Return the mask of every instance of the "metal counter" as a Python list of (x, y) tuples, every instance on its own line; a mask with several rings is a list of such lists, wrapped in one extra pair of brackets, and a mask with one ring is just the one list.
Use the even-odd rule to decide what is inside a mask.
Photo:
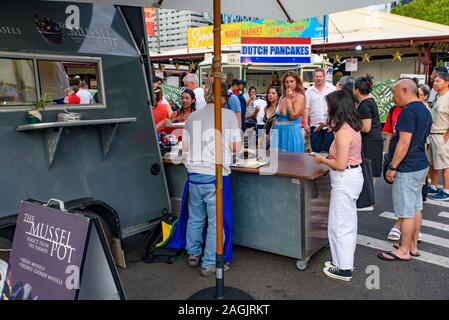
[[(327, 228), (330, 193), (330, 181), (327, 167), (316, 165), (308, 154), (280, 153), (279, 158), (279, 167), (276, 175), (260, 175), (258, 169), (232, 168), (231, 181), (233, 200), (233, 244), (291, 257), (297, 259), (296, 267), (302, 271), (307, 268), (310, 257), (322, 248), (328, 244)], [(181, 200), (184, 184), (187, 178), (187, 171), (183, 165), (176, 165), (166, 161), (164, 162), (173, 212), (179, 213)]]

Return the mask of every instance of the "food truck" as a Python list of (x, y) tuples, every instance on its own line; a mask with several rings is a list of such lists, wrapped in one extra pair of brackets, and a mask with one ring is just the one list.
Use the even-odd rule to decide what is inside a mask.
[[(177, 213), (186, 172), (182, 164), (163, 163), (151, 111), (150, 74), (142, 8), (97, 4), (18, 0), (0, 3), (0, 113), (1, 146), (3, 151), (0, 185), (3, 194), (0, 204), (0, 235), (11, 239), (20, 202), (26, 198), (44, 201), (55, 198), (64, 201), (66, 208), (87, 211), (101, 217), (103, 229), (109, 235), (114, 252), (121, 252), (121, 240), (152, 228), (167, 211)], [(234, 243), (298, 259), (297, 268), (304, 270), (310, 257), (327, 243), (327, 212), (329, 201), (329, 186), (328, 169), (315, 164), (308, 154), (280, 154), (278, 169), (271, 174), (261, 174), (264, 168), (234, 168), (232, 179), (234, 198)], [(315, 68), (326, 66), (325, 60), (302, 66), (298, 65), (275, 69), (269, 66), (246, 65), (234, 62), (224, 55), (224, 73), (245, 79), (262, 93), (266, 84), (257, 80), (271, 78), (274, 71), (278, 71), (281, 79), (283, 71), (296, 70), (306, 82), (312, 82), (311, 74)], [(75, 89), (82, 81), (94, 94), (91, 102), (81, 104), (63, 103), (67, 94), (73, 95)], [(28, 112), (47, 102), (40, 123), (30, 123)], [(205, 73), (210, 66), (207, 60), (200, 66), (200, 74)], [(254, 189), (259, 196), (257, 202), (251, 201)], [(264, 197), (274, 189), (272, 196)]]
[[(333, 75), (333, 71), (332, 64), (328, 62), (325, 55), (311, 54), (311, 64), (271, 64), (249, 63), (240, 63), (240, 53), (231, 52), (222, 54), (223, 75), (223, 81), (229, 85), (234, 78), (245, 80), (247, 84), (247, 88), (254, 86), (259, 94), (265, 94), (270, 83), (276, 77), (280, 82), (284, 73), (290, 71), (296, 72), (302, 80), (306, 88), (310, 87), (313, 83), (313, 71), (317, 68), (323, 68), (326, 72), (326, 78), (328, 82), (332, 83)], [(202, 86), (206, 77), (212, 66), (212, 54), (206, 54), (204, 61), (199, 64), (198, 72)]]
[[(20, 201), (33, 198), (45, 202), (52, 198), (64, 201), (67, 208), (82, 209), (100, 216), (105, 230), (120, 248), (122, 239), (149, 229), (167, 211), (171, 210), (160, 152), (152, 119), (148, 55), (142, 8), (99, 4), (18, 0), (0, 2), (0, 131), (1, 159), (0, 186), (2, 194), (0, 202), (0, 236), (11, 238)], [(91, 101), (81, 104), (64, 103), (64, 97), (82, 83), (93, 93)], [(39, 123), (28, 123), (28, 111), (35, 109), (39, 102), (47, 106), (41, 113), (43, 120)]]

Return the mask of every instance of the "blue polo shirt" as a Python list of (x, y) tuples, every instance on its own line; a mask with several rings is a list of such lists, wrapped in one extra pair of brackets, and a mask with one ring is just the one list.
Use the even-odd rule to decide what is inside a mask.
[[(244, 132), (245, 128), (246, 108), (246, 101), (244, 101), (243, 95), (238, 95), (234, 93), (230, 93), (229, 99), (228, 100), (225, 106), (226, 108), (231, 110), (234, 112), (240, 112), (241, 114), (242, 122), (241, 127)], [(244, 102), (244, 107), (243, 105)]]
[(241, 106), (240, 101), (237, 95), (233, 94), (231, 94), (227, 102), (226, 107), (234, 112), (241, 112)]
[(389, 154), (392, 160), (398, 141), (400, 132), (405, 132), (412, 133), (412, 136), (408, 152), (398, 167), (398, 172), (414, 172), (422, 170), (428, 167), (429, 163), (425, 151), (425, 144), (432, 125), (432, 119), (430, 114), (422, 102), (411, 102), (405, 106), (403, 110), (400, 114), (396, 123), (395, 128), (396, 133), (392, 137), (389, 150)]

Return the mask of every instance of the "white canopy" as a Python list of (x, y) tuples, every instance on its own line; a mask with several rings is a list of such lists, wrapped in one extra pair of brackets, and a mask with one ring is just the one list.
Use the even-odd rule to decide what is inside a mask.
[[(230, 14), (278, 20), (288, 20), (288, 16), (293, 20), (322, 16), (327, 14), (389, 2), (385, 0), (285, 0), (243, 0), (239, 1), (233, 0), (222, 0), (222, 12)], [(212, 13), (213, 9), (213, 0), (74, 0), (74, 2), (103, 3), (136, 6), (150, 6), (169, 9), (180, 9)], [(50, 1), (61, 1), (59, 0), (47, 0)]]

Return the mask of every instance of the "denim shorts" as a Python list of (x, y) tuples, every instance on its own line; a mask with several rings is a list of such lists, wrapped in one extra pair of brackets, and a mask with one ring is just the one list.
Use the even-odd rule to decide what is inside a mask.
[(395, 214), (397, 218), (414, 218), (416, 213), (423, 209), (422, 194), (421, 192), (428, 172), (428, 168), (414, 172), (396, 172), (392, 188), (393, 205)]

